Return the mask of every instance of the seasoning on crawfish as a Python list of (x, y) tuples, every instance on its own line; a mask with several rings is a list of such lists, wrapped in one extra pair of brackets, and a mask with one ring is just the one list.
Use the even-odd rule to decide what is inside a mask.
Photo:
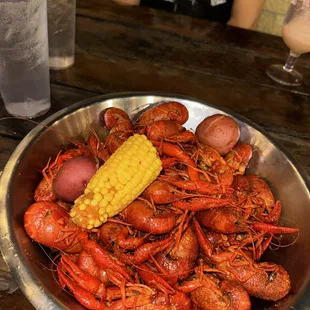
[[(100, 140), (96, 132), (92, 132), (87, 142), (74, 143), (75, 147), (60, 153), (54, 161), (50, 161), (42, 171), (43, 177), (35, 192), (34, 202), (24, 215), (24, 228), (32, 239), (62, 253), (56, 267), (60, 286), (68, 288), (79, 303), (88, 309), (127, 308), (143, 310), (150, 309), (165, 309), (188, 310), (197, 307), (204, 310), (215, 309), (247, 310), (251, 308), (250, 296), (272, 301), (277, 301), (289, 293), (291, 284), (289, 276), (282, 266), (269, 262), (260, 262), (261, 257), (270, 245), (275, 234), (298, 233), (298, 228), (282, 227), (278, 225), (282, 210), (281, 201), (275, 199), (267, 183), (258, 176), (244, 175), (252, 156), (252, 147), (246, 143), (236, 141), (228, 147), (224, 157), (209, 145), (202, 145), (196, 135), (182, 126), (189, 117), (187, 109), (182, 103), (166, 102), (155, 106), (143, 113), (134, 126), (126, 113), (118, 108), (108, 108), (100, 113), (100, 125), (109, 132), (104, 142)], [(70, 205), (55, 194), (52, 184), (66, 160), (79, 156), (92, 156), (101, 167), (88, 184), (84, 194), (77, 199), (69, 214)], [(151, 141), (140, 134), (146, 134)], [(137, 143), (127, 143), (136, 139)]]

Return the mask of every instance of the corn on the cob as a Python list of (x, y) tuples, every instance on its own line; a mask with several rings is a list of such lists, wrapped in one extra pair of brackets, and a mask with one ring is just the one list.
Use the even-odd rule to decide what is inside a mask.
[(78, 226), (89, 229), (100, 226), (110, 217), (114, 216), (123, 210), (145, 190), (157, 177), (162, 169), (162, 165), (156, 149), (148, 139), (143, 135), (135, 134), (122, 144), (112, 155), (103, 166), (101, 166), (89, 182), (83, 194), (77, 198), (73, 207), (70, 212), (70, 215)]

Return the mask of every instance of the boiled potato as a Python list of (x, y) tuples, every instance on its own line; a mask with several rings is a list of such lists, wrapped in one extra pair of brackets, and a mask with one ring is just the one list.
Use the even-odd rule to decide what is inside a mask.
[(226, 115), (216, 114), (205, 118), (198, 126), (195, 133), (197, 138), (200, 143), (207, 145), (213, 148), (217, 151), (222, 155), (227, 154), (237, 143), (240, 137), (240, 132), (239, 127), (236, 121), (232, 118)]
[(56, 196), (60, 199), (70, 202), (74, 202), (83, 192), (91, 178), (95, 173), (97, 169), (97, 165), (95, 159), (86, 156), (84, 157), (78, 157), (72, 158), (68, 160), (62, 165), (53, 182), (53, 190)]

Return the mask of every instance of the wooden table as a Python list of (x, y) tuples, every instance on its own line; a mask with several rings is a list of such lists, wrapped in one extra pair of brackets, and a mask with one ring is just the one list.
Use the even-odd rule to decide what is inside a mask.
[[(285, 147), (302, 166), (310, 174), (310, 57), (306, 55), (302, 56), (297, 66), (306, 79), (303, 86), (292, 88), (279, 85), (268, 78), (265, 73), (266, 67), (271, 64), (284, 62), (288, 52), (281, 38), (265, 34), (229, 27), (219, 24), (164, 12), (138, 7), (125, 7), (114, 4), (107, 0), (77, 0), (76, 60), (74, 66), (67, 70), (51, 72), (51, 84), (52, 108), (47, 115), (36, 120), (39, 121), (58, 110), (83, 99), (105, 93), (125, 91), (163, 91), (186, 95), (200, 99), (216, 106), (229, 108), (260, 125)], [(0, 125), (0, 170), (2, 170), (11, 154), (19, 142), (34, 125), (20, 120), (1, 120)], [(18, 289), (12, 294), (0, 291), (0, 308), (31, 310), (35, 309)], [(300, 309), (310, 309), (310, 289), (297, 307)], [(0, 118), (8, 115), (1, 102), (0, 109)]]

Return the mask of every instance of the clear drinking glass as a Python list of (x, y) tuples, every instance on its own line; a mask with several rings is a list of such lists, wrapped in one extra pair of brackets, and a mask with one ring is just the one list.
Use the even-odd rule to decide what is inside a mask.
[(74, 64), (75, 56), (75, 30), (76, 8), (76, 0), (47, 0), (48, 12), (48, 24), (49, 46), (49, 64), (51, 69), (59, 70), (68, 68)]
[(291, 86), (298, 86), (302, 84), (303, 78), (302, 76), (294, 67), (299, 56), (302, 54), (310, 52), (310, 0), (292, 0), (287, 12), (282, 30), (282, 36), (285, 43), (290, 48), (290, 53), (284, 66), (279, 64), (271, 65), (266, 71), (267, 75), (272, 79), (281, 84)]
[(39, 116), (47, 112), (51, 106), (50, 99), (50, 82), (48, 60), (47, 18), (46, 9), (46, 0), (0, 0), (0, 90), (6, 109), (11, 115), (31, 118)]

